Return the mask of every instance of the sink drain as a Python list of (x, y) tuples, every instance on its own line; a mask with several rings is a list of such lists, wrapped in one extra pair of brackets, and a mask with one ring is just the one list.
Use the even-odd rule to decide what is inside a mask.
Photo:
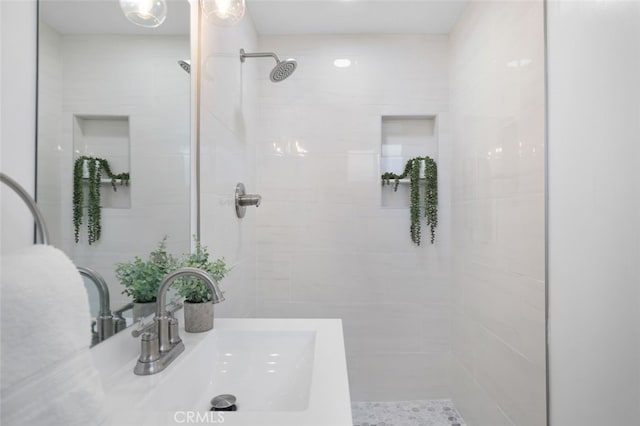
[(236, 396), (229, 394), (223, 394), (214, 397), (210, 402), (212, 407), (209, 411), (237, 411), (236, 400)]

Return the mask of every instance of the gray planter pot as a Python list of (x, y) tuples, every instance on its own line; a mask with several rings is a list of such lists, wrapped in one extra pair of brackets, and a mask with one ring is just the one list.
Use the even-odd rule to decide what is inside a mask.
[(185, 301), (184, 304), (185, 330), (187, 332), (196, 333), (208, 331), (213, 328), (214, 315), (213, 302), (193, 303)]
[(134, 302), (133, 311), (132, 309), (133, 318), (134, 322), (155, 313), (156, 311), (156, 301), (143, 303)]

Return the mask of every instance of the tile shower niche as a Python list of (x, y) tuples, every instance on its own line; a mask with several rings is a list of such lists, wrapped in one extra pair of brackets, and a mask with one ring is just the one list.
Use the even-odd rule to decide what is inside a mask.
[[(128, 116), (96, 115), (74, 115), (73, 141), (75, 157), (84, 156), (89, 156), (106, 159), (110, 166), (113, 173), (130, 172), (130, 124)], [(103, 172), (102, 180), (101, 202), (102, 208), (123, 209), (129, 209), (131, 205), (131, 183), (127, 186), (117, 185), (117, 191), (113, 190), (110, 181)]]
[[(390, 172), (397, 174), (402, 174), (408, 160), (417, 157), (429, 156), (438, 162), (437, 120), (435, 116), (413, 115), (404, 115), (400, 116), (383, 116), (381, 126), (381, 173)], [(409, 209), (409, 178), (401, 180), (397, 192), (394, 192), (394, 180), (389, 186), (383, 185), (381, 189), (381, 207), (386, 208), (400, 208)], [(424, 177), (423, 170), (420, 177)]]

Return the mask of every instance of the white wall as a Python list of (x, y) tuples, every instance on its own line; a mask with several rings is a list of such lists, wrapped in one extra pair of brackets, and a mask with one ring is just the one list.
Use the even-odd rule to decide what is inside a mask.
[[(104, 276), (110, 288), (112, 308), (129, 302), (115, 276), (115, 265), (137, 256), (145, 258), (167, 234), (169, 251), (178, 255), (190, 251), (190, 196), (189, 192), (190, 124), (190, 78), (177, 64), (178, 59), (189, 58), (189, 36), (61, 35), (43, 22), (41, 26), (38, 149), (38, 202), (51, 229), (52, 244), (66, 252), (77, 265), (93, 268)], [(81, 230), (79, 244), (74, 241), (71, 204), (73, 160), (81, 155), (97, 156), (108, 159), (115, 173), (131, 172), (131, 184), (114, 194), (109, 184), (102, 187), (102, 237), (90, 247), (86, 237), (86, 218)], [(74, 115), (128, 116), (129, 145), (123, 151), (115, 148), (116, 139), (105, 137), (94, 143), (84, 144), (74, 126)], [(129, 199), (129, 203), (109, 203), (109, 197), (121, 200)]]
[[(264, 198), (260, 209), (248, 213), (257, 217), (257, 315), (268, 317), (323, 317), (343, 319), (352, 400), (393, 400), (449, 397), (447, 369), (450, 361), (449, 250), (449, 173), (447, 39), (443, 36), (260, 36), (259, 51), (274, 51), (282, 58), (295, 57), (299, 67), (289, 79), (276, 84), (269, 81), (269, 72), (275, 64), (269, 59), (246, 60), (244, 68), (259, 70), (256, 82), (260, 96), (256, 138), (258, 190)], [(391, 192), (391, 188), (381, 188), (380, 173), (382, 115), (437, 115), (439, 135), (440, 220), (434, 247), (428, 243), (428, 229), (423, 228), (423, 245), (417, 248), (410, 240), (408, 208), (381, 208), (381, 190)], [(348, 58), (353, 62), (350, 68), (335, 68), (334, 59)]]
[(640, 180), (638, 176), (640, 121), (640, 2), (552, 1), (548, 8), (549, 162), (549, 285), (550, 405), (552, 426), (581, 425), (639, 424), (640, 415)]
[(255, 309), (255, 222), (258, 212), (255, 208), (249, 208), (243, 220), (236, 217), (234, 202), (235, 187), (238, 182), (244, 182), (249, 193), (255, 192), (255, 138), (250, 134), (249, 123), (255, 121), (255, 106), (257, 94), (252, 83), (254, 79), (251, 67), (242, 66), (239, 56), (241, 47), (251, 52), (257, 48), (257, 36), (250, 17), (246, 16), (237, 27), (218, 27), (203, 19), (200, 50), (202, 65), (201, 71), (200, 132), (200, 195), (201, 238), (214, 256), (222, 256), (235, 267), (221, 285), (227, 299), (216, 307), (216, 316), (231, 317), (253, 316)]
[[(35, 115), (36, 73), (37, 11), (36, 2), (32, 0), (8, 1), (2, 0), (0, 4), (1, 83), (0, 90), (1, 103), (0, 122), (1, 134), (0, 157), (1, 171), (14, 179), (33, 195), (35, 188)], [(1, 233), (0, 248), (2, 252), (7, 252), (19, 247), (33, 244), (33, 220), (24, 203), (4, 184), (0, 184), (1, 202)]]
[(495, 2), (471, 1), (450, 36), (451, 104), (453, 159), (453, 217), (452, 222), (454, 265), (452, 386), (454, 402), (469, 426), (539, 426), (545, 424), (545, 377), (544, 142), (544, 46), (542, 2)]

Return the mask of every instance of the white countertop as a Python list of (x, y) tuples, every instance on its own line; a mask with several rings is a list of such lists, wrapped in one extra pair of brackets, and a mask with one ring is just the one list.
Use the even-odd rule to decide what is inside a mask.
[[(140, 349), (140, 339), (132, 338), (130, 328), (92, 348), (92, 353), (102, 378), (106, 394), (106, 401), (113, 425), (168, 425), (192, 423), (258, 426), (352, 426), (349, 389), (341, 319), (215, 319), (214, 330), (203, 333), (185, 333), (183, 328), (182, 310), (176, 314), (181, 324), (181, 337), (185, 345), (185, 351), (162, 372), (148, 376), (135, 376), (133, 371)], [(176, 409), (181, 403), (163, 405), (162, 400), (168, 398), (175, 392), (175, 401), (198, 399), (209, 395), (188, 395), (201, 387), (195, 385), (197, 381), (209, 380), (201, 364), (209, 361), (203, 357), (204, 350), (209, 350), (215, 333), (230, 335), (237, 332), (315, 332), (308, 405), (303, 409), (288, 411), (243, 411), (239, 395), (238, 412), (190, 412), (193, 408)], [(158, 401), (163, 409), (157, 409)], [(195, 386), (189, 386), (190, 380)]]

